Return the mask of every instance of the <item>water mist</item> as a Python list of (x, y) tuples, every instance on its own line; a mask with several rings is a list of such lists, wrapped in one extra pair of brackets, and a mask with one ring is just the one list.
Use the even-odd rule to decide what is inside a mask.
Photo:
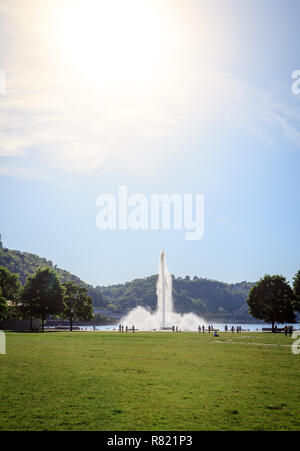
[(153, 313), (142, 307), (138, 307), (134, 309), (126, 316), (121, 320), (120, 324), (130, 327), (134, 326), (137, 329), (142, 331), (161, 330), (169, 330), (173, 327), (178, 328), (178, 330), (189, 330), (194, 331), (198, 329), (198, 327), (204, 323), (203, 319), (192, 313), (181, 315), (173, 311), (172, 282), (172, 277), (170, 274), (166, 264), (165, 252), (162, 250), (159, 261), (159, 273), (156, 290), (157, 298), (157, 310)]

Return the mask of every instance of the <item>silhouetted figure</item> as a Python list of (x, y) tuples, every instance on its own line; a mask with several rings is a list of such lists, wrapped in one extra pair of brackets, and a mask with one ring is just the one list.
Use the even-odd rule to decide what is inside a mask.
[(121, 323), (119, 326), (119, 332), (121, 332)]
[(128, 326), (126, 325), (125, 331), (127, 334), (128, 330)]
[(214, 337), (219, 337), (218, 333), (217, 332), (216, 330), (214, 333)]
[(228, 327), (229, 326), (225, 325), (225, 332), (228, 332)]
[(231, 329), (231, 330), (233, 334), (235, 329), (233, 325)]
[(204, 335), (205, 332), (205, 326), (203, 324), (202, 329)]
[(135, 333), (135, 326), (133, 324), (132, 328), (132, 332)]
[(208, 332), (210, 335), (211, 330), (211, 326), (209, 324), (208, 328)]
[(124, 326), (122, 324), (121, 330), (123, 334), (124, 331)]

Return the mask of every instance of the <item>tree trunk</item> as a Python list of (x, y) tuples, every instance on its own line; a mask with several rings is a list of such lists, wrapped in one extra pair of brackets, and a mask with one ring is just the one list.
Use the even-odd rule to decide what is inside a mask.
[(44, 332), (44, 318), (42, 318), (42, 332)]
[(70, 317), (70, 330), (72, 333), (73, 329), (73, 325), (72, 314)]
[(30, 315), (30, 330), (32, 331), (33, 330), (32, 325), (32, 318)]
[(275, 324), (276, 323), (272, 322), (272, 333), (276, 332), (275, 331)]

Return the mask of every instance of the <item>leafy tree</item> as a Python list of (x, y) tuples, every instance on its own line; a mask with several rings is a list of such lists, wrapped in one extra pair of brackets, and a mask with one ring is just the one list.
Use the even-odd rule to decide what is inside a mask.
[(73, 282), (65, 282), (63, 285), (63, 296), (64, 308), (63, 313), (61, 317), (69, 320), (70, 324), (70, 330), (73, 331), (73, 323), (75, 320), (84, 321), (89, 321), (93, 319), (93, 311), (92, 298), (88, 294), (88, 290), (85, 288), (77, 285)]
[(294, 304), (294, 309), (299, 312), (300, 312), (300, 269), (295, 276), (293, 280), (293, 288), (295, 297)]
[(42, 269), (38, 269), (35, 274), (27, 278), (22, 294), (22, 310), (25, 315), (30, 318), (37, 318), (41, 320), (42, 324), (42, 331), (44, 331), (44, 323), (50, 315), (55, 316), (63, 311), (63, 290), (57, 274), (50, 268), (46, 268)]
[(8, 270), (6, 267), (0, 266), (0, 285), (1, 293), (2, 297), (9, 301), (16, 302), (20, 293), (21, 285), (21, 284), (17, 275)]
[(19, 280), (18, 276), (9, 271), (6, 267), (0, 266), (0, 320), (6, 319), (9, 315), (12, 307), (7, 305), (7, 300), (12, 304), (16, 304), (18, 300), (21, 288), (21, 284)]
[(6, 302), (6, 300), (2, 297), (1, 288), (0, 291), (0, 321), (2, 321), (7, 318), (8, 308)]
[(265, 275), (250, 291), (247, 301), (249, 308), (250, 314), (256, 318), (272, 324), (272, 330), (274, 333), (274, 327), (276, 322), (281, 323), (295, 323), (295, 317), (292, 304), (294, 297), (293, 291), (284, 277), (277, 275), (272, 276), (270, 275)]

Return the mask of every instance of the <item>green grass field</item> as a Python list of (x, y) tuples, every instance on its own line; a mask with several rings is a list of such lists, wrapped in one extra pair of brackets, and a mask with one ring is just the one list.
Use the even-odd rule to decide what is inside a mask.
[(7, 333), (7, 355), (0, 355), (0, 430), (46, 430), (153, 431), (238, 430), (300, 430), (300, 356), (293, 355), (291, 349), (292, 339), (281, 334), (245, 333), (241, 334), (221, 333), (220, 338), (196, 333), (149, 333), (121, 334), (117, 332), (47, 332), (43, 334), (17, 333)]

